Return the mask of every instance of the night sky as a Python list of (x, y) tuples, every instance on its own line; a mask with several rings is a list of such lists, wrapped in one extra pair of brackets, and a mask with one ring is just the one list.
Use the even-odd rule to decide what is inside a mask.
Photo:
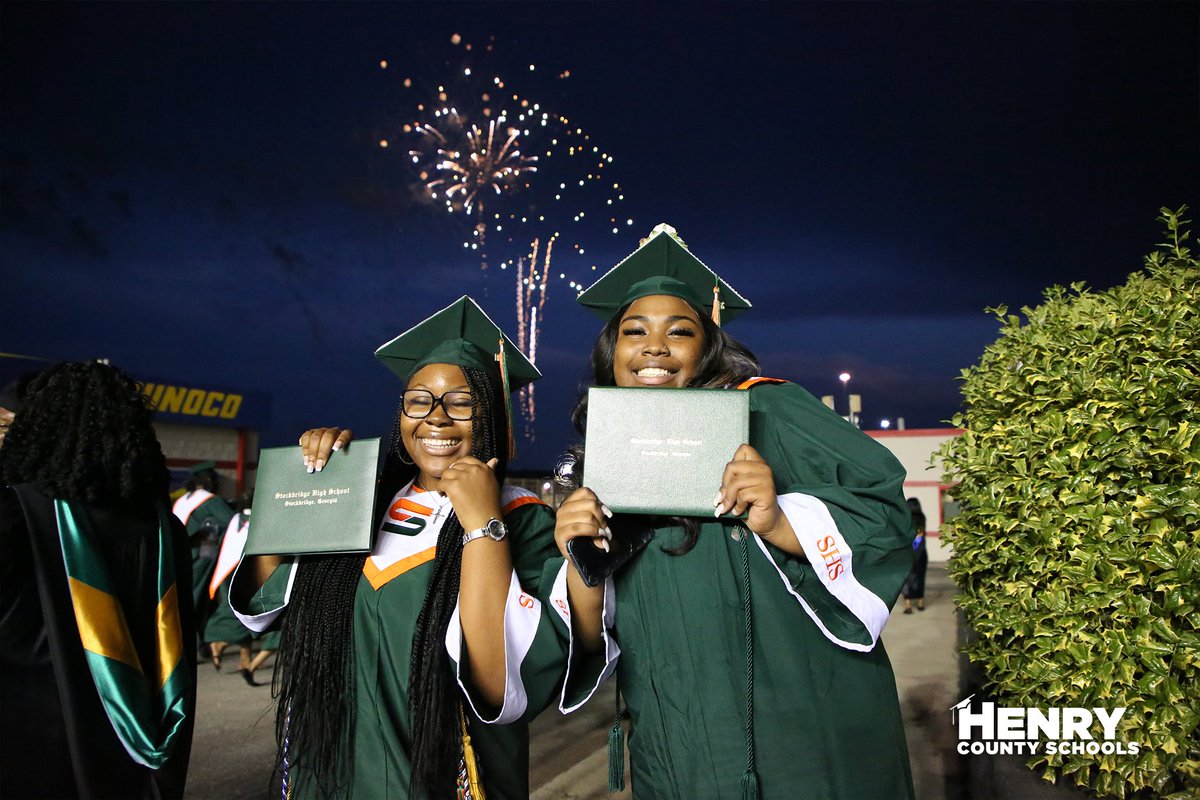
[[(1157, 209), (1195, 203), (1200, 182), (1200, 4), (1194, 3), (678, 3), (59, 4), (5, 2), (0, 11), (0, 271), (0, 351), (55, 360), (105, 357), (135, 375), (269, 393), (273, 407), (262, 445), (292, 444), (301, 430), (320, 423), (352, 426), (360, 437), (387, 433), (399, 384), (371, 357), (375, 347), (466, 292), (516, 337), (514, 260), (559, 231), (538, 342), (535, 441), (522, 443), (517, 468), (545, 468), (573, 435), (567, 416), (582, 384), (599, 319), (573, 303), (572, 281), (585, 284), (632, 251), (657, 222), (670, 222), (696, 254), (755, 304), (728, 329), (758, 354), (768, 375), (793, 379), (816, 394), (841, 394), (838, 372), (852, 372), (850, 390), (863, 395), (865, 429), (902, 415), (910, 428), (942, 426), (958, 409), (957, 377), (997, 335), (985, 307), (1035, 305), (1048, 285), (1082, 281), (1099, 290), (1121, 282), (1161, 238)], [(403, 123), (429, 119), (438, 83), (455, 92), (468, 65), (475, 83), (494, 74), (611, 157), (599, 179), (577, 189), (578, 165), (556, 148), (521, 189), (487, 200), (507, 225), (487, 233), (487, 271), (470, 243), (475, 220), (428, 201), (410, 158)], [(552, 132), (533, 130), (525, 153), (539, 151)], [(5, 372), (34, 363), (0, 359)]]

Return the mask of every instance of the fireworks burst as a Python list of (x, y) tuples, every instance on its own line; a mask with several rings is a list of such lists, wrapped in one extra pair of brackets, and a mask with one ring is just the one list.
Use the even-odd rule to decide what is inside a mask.
[[(517, 144), (518, 129), (508, 127), (503, 144), (497, 144), (496, 119), (488, 122), (486, 133), (474, 124), (467, 134), (467, 150), (450, 150), (440, 147), (437, 152), (443, 159), (436, 167), (444, 176), (430, 181), (427, 185), (433, 190), (440, 186), (445, 187), (446, 202), (453, 203), (457, 195), (465, 212), (469, 215), (477, 204), (480, 217), (484, 212), (484, 192), (490, 189), (497, 195), (512, 189), (521, 175), (536, 171), (537, 156), (523, 156)], [(427, 133), (441, 135), (435, 129), (425, 126)]]
[[(402, 101), (410, 114), (392, 139), (404, 141), (419, 192), (429, 203), (471, 223), (462, 248), (478, 254), (481, 270), (488, 270), (491, 256), (502, 270), (516, 271), (518, 345), (535, 364), (539, 329), (544, 327), (546, 302), (553, 278), (567, 283), (575, 296), (590, 280), (571, 276), (582, 270), (594, 273), (597, 264), (589, 263), (585, 243), (605, 235), (617, 235), (635, 221), (618, 210), (625, 200), (624, 188), (610, 176), (614, 157), (599, 147), (585, 129), (515, 88), (489, 63), (494, 56), (492, 43), (477, 48), (457, 34), (450, 38), (451, 55), (448, 59), (424, 58), (418, 61), (442, 66), (432, 81), (409, 76), (402, 79)], [(539, 70), (535, 64), (522, 64), (518, 73), (523, 84), (542, 83), (542, 96), (560, 95), (561, 82), (570, 79), (570, 70)], [(526, 421), (525, 435), (532, 439), (536, 410), (532, 386), (524, 388), (518, 401)], [(560, 237), (569, 242), (568, 262), (555, 274), (550, 269), (551, 253)], [(380, 137), (380, 148), (390, 147), (389, 137)], [(392, 68), (386, 60), (379, 61), (380, 69)]]

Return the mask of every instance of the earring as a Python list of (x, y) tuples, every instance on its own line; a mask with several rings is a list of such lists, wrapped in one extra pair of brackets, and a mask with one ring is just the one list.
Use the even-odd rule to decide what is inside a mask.
[(397, 451), (397, 456), (402, 463), (408, 465), (415, 465), (415, 462), (411, 460), (406, 460), (404, 456), (408, 453), (402, 444)]

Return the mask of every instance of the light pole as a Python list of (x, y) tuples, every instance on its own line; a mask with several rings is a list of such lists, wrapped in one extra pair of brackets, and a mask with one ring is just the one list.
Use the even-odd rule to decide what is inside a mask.
[(842, 384), (843, 388), (843, 396), (846, 403), (847, 411), (847, 419), (851, 419), (851, 413), (849, 405), (848, 383), (851, 378), (850, 372), (841, 372), (838, 377)]

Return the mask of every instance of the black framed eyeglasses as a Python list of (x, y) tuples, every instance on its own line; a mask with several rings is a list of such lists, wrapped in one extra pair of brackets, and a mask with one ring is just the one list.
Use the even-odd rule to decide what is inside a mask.
[(468, 392), (454, 391), (438, 396), (427, 390), (421, 389), (409, 389), (402, 393), (401, 409), (405, 416), (415, 419), (423, 419), (433, 412), (434, 408), (440, 404), (449, 418), (458, 421), (472, 420), (474, 413), (473, 395)]

